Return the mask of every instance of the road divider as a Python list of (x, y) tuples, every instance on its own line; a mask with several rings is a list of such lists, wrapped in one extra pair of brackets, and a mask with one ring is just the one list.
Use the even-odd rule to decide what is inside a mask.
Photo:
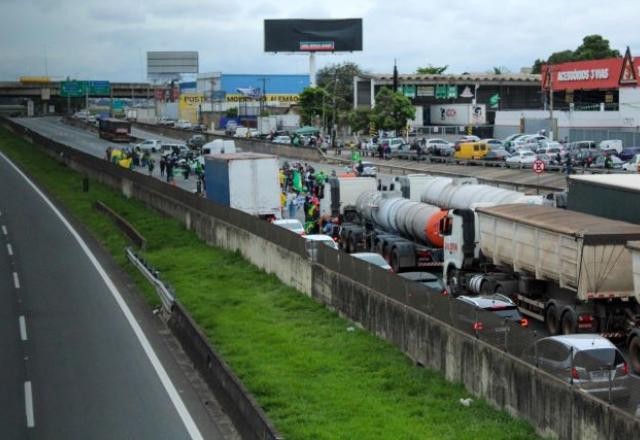
[(119, 229), (125, 233), (125, 234), (139, 249), (144, 250), (146, 245), (146, 241), (143, 235), (139, 233), (135, 227), (133, 226), (125, 219), (102, 202), (97, 200), (94, 205), (95, 209), (103, 213), (112, 219)]

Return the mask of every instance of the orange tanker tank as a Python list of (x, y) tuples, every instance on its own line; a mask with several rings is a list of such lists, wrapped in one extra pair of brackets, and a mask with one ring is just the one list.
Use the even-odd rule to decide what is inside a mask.
[(440, 221), (448, 215), (448, 210), (441, 210), (441, 211), (431, 216), (427, 221), (424, 231), (425, 235), (430, 243), (437, 247), (442, 248), (444, 243), (444, 240), (439, 231), (440, 229)]

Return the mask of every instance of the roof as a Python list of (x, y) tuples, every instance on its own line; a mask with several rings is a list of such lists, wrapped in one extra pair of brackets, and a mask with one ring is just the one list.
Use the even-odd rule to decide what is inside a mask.
[(572, 334), (570, 335), (563, 335), (553, 336), (543, 339), (549, 339), (558, 341), (569, 347), (573, 347), (579, 350), (583, 350), (599, 348), (615, 348), (615, 346), (607, 339), (597, 334)]
[(491, 295), (469, 296), (460, 296), (456, 299), (466, 302), (470, 303), (481, 309), (501, 308), (505, 308), (516, 307), (515, 303), (514, 303), (508, 298), (502, 295)]
[(615, 174), (598, 174), (574, 176), (570, 176), (570, 181), (575, 181), (586, 182), (598, 185), (634, 191), (640, 191), (640, 174), (613, 173)]
[(611, 243), (624, 243), (630, 240), (640, 240), (640, 225), (633, 224), (621, 221), (608, 219), (579, 212), (539, 205), (519, 204), (509, 204), (496, 206), (477, 208), (476, 211), (482, 213), (551, 231), (583, 239), (586, 244)]
[[(537, 74), (532, 74), (510, 73), (505, 74), (483, 73), (471, 73), (469, 74), (446, 74), (434, 75), (412, 74), (402, 74), (398, 75), (399, 82), (416, 81), (439, 83), (456, 82), (473, 83), (477, 82), (481, 84), (484, 82), (489, 83), (497, 83), (514, 82), (533, 85), (540, 87), (541, 75)], [(393, 74), (372, 74), (370, 75), (360, 75), (361, 78), (373, 79), (379, 81), (393, 81)]]
[(627, 246), (628, 248), (636, 251), (640, 251), (640, 241), (631, 241), (627, 243)]
[(277, 159), (277, 156), (273, 155), (257, 153), (245, 152), (241, 152), (237, 153), (231, 153), (211, 154), (206, 156), (206, 160), (222, 160), (226, 161), (237, 160), (266, 159)]

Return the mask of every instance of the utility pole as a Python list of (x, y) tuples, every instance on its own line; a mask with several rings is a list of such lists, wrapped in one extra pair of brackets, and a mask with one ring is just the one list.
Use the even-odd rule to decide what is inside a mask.
[(554, 125), (553, 110), (554, 106), (553, 89), (553, 81), (552, 68), (550, 64), (547, 72), (548, 77), (549, 89), (549, 100), (550, 122), (550, 131), (549, 136), (552, 141), (554, 138)]
[(336, 115), (336, 100), (337, 80), (338, 82), (337, 75), (337, 67), (334, 70), (334, 74), (333, 97), (333, 106), (332, 127), (333, 125), (332, 132), (332, 145), (335, 149), (336, 145), (337, 130)]

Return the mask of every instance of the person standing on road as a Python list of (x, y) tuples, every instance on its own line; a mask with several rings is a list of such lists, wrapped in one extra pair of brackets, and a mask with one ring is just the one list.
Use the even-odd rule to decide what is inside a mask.
[(173, 163), (170, 161), (168, 161), (166, 165), (166, 182), (169, 183), (172, 181), (173, 167)]
[(160, 175), (163, 176), (164, 176), (166, 164), (166, 161), (165, 156), (161, 156), (160, 161)]
[(111, 161), (111, 158), (112, 150), (111, 146), (108, 146), (106, 149), (106, 159), (107, 161)]
[(190, 170), (191, 172), (191, 167), (189, 161), (185, 161), (184, 166), (184, 180), (189, 180)]
[(150, 177), (153, 173), (154, 167), (155, 167), (155, 163), (154, 159), (149, 157), (147, 160), (147, 163), (148, 173)]

